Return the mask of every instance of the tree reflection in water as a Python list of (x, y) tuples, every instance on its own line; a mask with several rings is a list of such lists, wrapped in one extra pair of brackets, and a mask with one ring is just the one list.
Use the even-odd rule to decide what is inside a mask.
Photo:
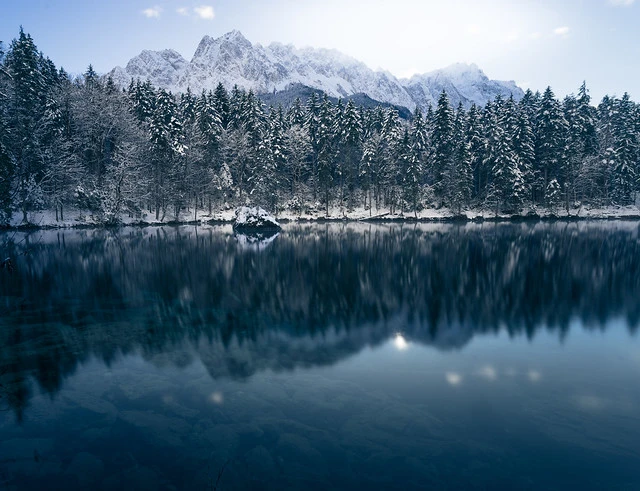
[(119, 356), (139, 351), (149, 361), (159, 357), (182, 366), (198, 356), (213, 377), (245, 378), (264, 369), (280, 370), (332, 364), (365, 348), (401, 335), (403, 343), (424, 343), (442, 350), (461, 349), (475, 335), (506, 330), (510, 335), (533, 337), (539, 328), (554, 330), (560, 339), (567, 334), (571, 320), (577, 318), (588, 329), (604, 329), (611, 318), (623, 318), (631, 331), (637, 328), (640, 310), (640, 244), (636, 223), (592, 223), (456, 225), (325, 225), (289, 226), (266, 247), (247, 247), (247, 241), (234, 237), (230, 227), (191, 227), (102, 230), (45, 231), (24, 235), (5, 235), (3, 255), (15, 257), (15, 272), (0, 271), (0, 409), (13, 409), (20, 420), (33, 391), (32, 380), (43, 391), (52, 395), (59, 391), (65, 378), (92, 355), (109, 365)]

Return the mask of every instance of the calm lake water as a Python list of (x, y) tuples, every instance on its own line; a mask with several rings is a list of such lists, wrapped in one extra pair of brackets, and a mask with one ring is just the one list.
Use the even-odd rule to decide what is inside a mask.
[(640, 489), (640, 342), (636, 333), (640, 319), (640, 239), (638, 222), (595, 223), (448, 225), (288, 225), (280, 235), (260, 241), (234, 235), (230, 227), (181, 227), (3, 233), (0, 238), (3, 257), (14, 257), (15, 271), (0, 270), (0, 489), (320, 489)]

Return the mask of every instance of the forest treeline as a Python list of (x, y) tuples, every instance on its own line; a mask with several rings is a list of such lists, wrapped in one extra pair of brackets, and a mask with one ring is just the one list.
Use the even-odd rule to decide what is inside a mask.
[(499, 97), (482, 107), (452, 108), (444, 91), (435, 107), (416, 111), (410, 121), (402, 120), (393, 108), (364, 108), (314, 95), (307, 101), (296, 100), (289, 108), (264, 106), (254, 92), (220, 86), (211, 92), (174, 94), (138, 80), (121, 90), (109, 77), (99, 77), (90, 65), (84, 76), (73, 78), (39, 51), (30, 35), (21, 30), (4, 52), (0, 44), (0, 222), (7, 223), (14, 213), (26, 221), (29, 210), (52, 209), (59, 220), (70, 207), (89, 211), (107, 222), (116, 222), (125, 214), (140, 216), (145, 210), (160, 219), (177, 217), (188, 210), (193, 214), (251, 202), (277, 212), (283, 210), (320, 212), (338, 207), (345, 213), (357, 207), (415, 213), (425, 208), (449, 207), (454, 214), (471, 208), (516, 213), (532, 205), (551, 209), (635, 204), (640, 184), (640, 108), (626, 93), (620, 98), (605, 96), (595, 108), (584, 83), (577, 94), (558, 100), (549, 87), (542, 94), (527, 91), (521, 100)]

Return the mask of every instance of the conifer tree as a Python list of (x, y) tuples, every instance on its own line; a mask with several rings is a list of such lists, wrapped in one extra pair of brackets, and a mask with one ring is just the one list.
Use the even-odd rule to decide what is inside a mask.
[(17, 198), (23, 214), (23, 221), (27, 222), (27, 211), (42, 204), (40, 197), (42, 192), (39, 184), (42, 179), (44, 170), (37, 151), (36, 127), (45, 110), (46, 93), (47, 89), (42, 71), (41, 56), (32, 38), (20, 28), (19, 37), (13, 40), (4, 60), (4, 67), (10, 79), (12, 97), (9, 101), (8, 114), (8, 129), (12, 135), (9, 141), (11, 148), (7, 150), (13, 157), (14, 164), (13, 169), (14, 177), (17, 181)]
[(461, 103), (456, 112), (453, 124), (453, 131), (454, 153), (445, 170), (444, 179), (447, 205), (458, 214), (461, 212), (462, 208), (468, 205), (470, 200), (473, 186), (473, 180), (472, 157), (471, 153), (470, 142), (465, 139), (466, 115)]
[(503, 207), (511, 211), (522, 204), (526, 192), (524, 179), (519, 158), (513, 148), (513, 143), (506, 131), (506, 125), (504, 121), (503, 103), (499, 100), (487, 122), (487, 145), (484, 164), (490, 171), (490, 182), (493, 201), (496, 213)]
[(9, 145), (10, 133), (8, 127), (8, 109), (9, 99), (10, 77), (4, 66), (4, 53), (2, 44), (0, 41), (0, 226), (10, 223), (12, 212), (12, 201), (11, 190), (14, 168)]
[(346, 205), (349, 210), (353, 209), (355, 188), (357, 183), (358, 165), (360, 161), (362, 129), (362, 124), (354, 103), (350, 100), (345, 107), (341, 118), (337, 119), (335, 131), (338, 138), (341, 185), (341, 202)]
[(638, 188), (637, 184), (638, 176), (638, 152), (640, 148), (639, 139), (636, 128), (636, 115), (635, 108), (630, 99), (629, 94), (625, 93), (621, 99), (615, 102), (616, 110), (614, 124), (615, 135), (614, 140), (614, 150), (615, 154), (614, 165), (612, 169), (612, 197), (615, 204), (628, 205), (635, 202), (635, 194)]
[(406, 166), (401, 177), (404, 203), (408, 210), (413, 212), (416, 218), (420, 207), (421, 189), (424, 178), (424, 164), (428, 154), (429, 146), (427, 128), (420, 109), (417, 107), (414, 113), (408, 145), (408, 154), (404, 156)]
[(219, 83), (216, 88), (210, 101), (211, 101), (220, 119), (220, 123), (223, 129), (227, 129), (231, 119), (231, 104), (228, 93), (222, 83)]
[(556, 179), (561, 188), (564, 183), (560, 181), (564, 170), (562, 166), (566, 157), (568, 125), (560, 105), (549, 86), (545, 91), (540, 102), (537, 118), (536, 162), (539, 166), (541, 182), (537, 185), (546, 193), (551, 179)]
[(304, 127), (306, 123), (307, 117), (306, 112), (299, 97), (297, 97), (292, 105), (288, 110), (286, 120), (289, 127), (296, 125), (300, 127)]
[(482, 119), (481, 112), (475, 104), (472, 105), (467, 114), (467, 124), (464, 137), (469, 147), (468, 149), (473, 181), (472, 194), (472, 198), (480, 198), (484, 189), (482, 186), (482, 178), (484, 174), (483, 167), (485, 141), (482, 132)]
[(432, 138), (433, 154), (431, 169), (431, 178), (437, 199), (442, 204), (444, 199), (445, 191), (445, 175), (446, 169), (450, 166), (454, 156), (453, 131), (453, 123), (454, 115), (447, 95), (444, 90), (440, 95), (434, 117)]
[(302, 186), (308, 177), (310, 172), (309, 165), (309, 158), (312, 151), (311, 141), (308, 133), (302, 125), (298, 124), (292, 124), (286, 131), (284, 140), (285, 144), (286, 160), (288, 168), (286, 175), (289, 180), (294, 211), (300, 212), (304, 198)]
[(318, 119), (318, 123), (315, 146), (317, 149), (317, 175), (319, 191), (324, 200), (326, 216), (329, 212), (332, 186), (331, 186), (334, 179), (334, 162), (333, 129), (334, 107), (325, 93), (320, 105)]

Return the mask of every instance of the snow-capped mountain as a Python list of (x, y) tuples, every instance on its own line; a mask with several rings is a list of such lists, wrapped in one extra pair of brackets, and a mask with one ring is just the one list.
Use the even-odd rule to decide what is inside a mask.
[(444, 89), (455, 107), (460, 101), (465, 107), (469, 107), (472, 103), (483, 104), (499, 95), (507, 97), (512, 94), (518, 100), (524, 95), (522, 90), (512, 81), (498, 81), (490, 80), (476, 64), (466, 64), (458, 63), (444, 69), (421, 75), (415, 75), (411, 78), (401, 80), (401, 82), (415, 103), (422, 108), (430, 104), (435, 106), (439, 96)]
[(474, 103), (483, 104), (497, 95), (522, 97), (523, 91), (513, 82), (492, 81), (475, 65), (458, 64), (442, 70), (422, 75), (417, 75), (408, 80), (399, 80), (389, 72), (372, 70), (363, 63), (334, 50), (306, 48), (300, 49), (293, 46), (274, 43), (266, 47), (251, 43), (238, 31), (233, 31), (215, 39), (206, 35), (201, 41), (191, 61), (186, 60), (174, 50), (146, 51), (129, 61), (125, 68), (117, 67), (109, 73), (118, 85), (127, 86), (132, 79), (149, 80), (156, 86), (176, 92), (184, 92), (189, 88), (196, 93), (215, 88), (220, 82), (228, 88), (237, 85), (246, 90), (251, 89), (258, 94), (285, 90), (290, 86), (299, 84), (321, 90), (333, 97), (343, 97), (362, 93), (375, 100), (413, 109), (417, 106), (424, 108), (435, 103), (440, 92), (445, 88), (454, 106), (461, 102), (467, 107)]

